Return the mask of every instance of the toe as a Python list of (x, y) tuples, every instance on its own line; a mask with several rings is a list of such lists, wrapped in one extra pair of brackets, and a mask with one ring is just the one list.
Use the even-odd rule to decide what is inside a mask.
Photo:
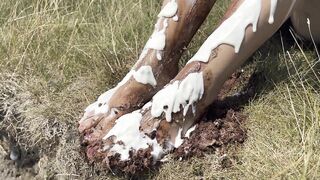
[[(114, 125), (117, 118), (118, 117), (103, 116), (105, 117), (101, 117), (99, 121), (92, 126), (86, 126), (91, 128), (88, 128), (81, 132), (84, 134), (83, 139), (83, 143), (87, 143), (90, 144), (100, 140), (107, 134)], [(80, 129), (80, 126), (79, 127)]]
[(87, 130), (91, 128), (96, 126), (103, 118), (106, 115), (95, 115), (97, 116), (93, 116), (86, 119), (82, 119), (79, 123), (79, 125), (78, 129), (80, 133), (82, 133)]

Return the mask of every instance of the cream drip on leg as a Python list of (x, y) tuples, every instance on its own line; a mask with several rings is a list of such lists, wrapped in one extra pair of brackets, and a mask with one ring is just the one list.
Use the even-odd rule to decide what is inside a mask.
[[(144, 84), (149, 84), (154, 87), (157, 83), (152, 70), (151, 66), (142, 66), (137, 70), (133, 70), (136, 68), (136, 64), (133, 68), (123, 79), (116, 87), (111, 89), (100, 95), (97, 101), (89, 105), (85, 110), (83, 116), (79, 122), (80, 124), (87, 120), (91, 118), (100, 116), (104, 114), (110, 113), (109, 100), (113, 96), (117, 89), (123, 85), (132, 77), (138, 82)], [(168, 26), (168, 18), (175, 17), (178, 10), (178, 5), (175, 0), (172, 0), (166, 4), (159, 14), (159, 19), (155, 26), (155, 30), (146, 44), (144, 49), (141, 54), (137, 63), (145, 58), (149, 50), (153, 50), (157, 51), (157, 59), (160, 60), (162, 59), (161, 55), (161, 51), (163, 51), (165, 47), (166, 37), (165, 33)], [(162, 29), (159, 29), (161, 22), (162, 24)]]
[[(211, 53), (213, 49), (217, 48), (220, 44), (226, 44), (230, 45), (234, 47), (236, 54), (240, 51), (241, 44), (244, 39), (246, 29), (249, 25), (253, 25), (252, 26), (253, 33), (257, 31), (257, 26), (261, 12), (262, 2), (264, 0), (245, 0), (236, 11), (213, 32), (204, 43), (200, 48), (196, 54), (190, 59), (188, 63), (195, 61), (208, 62)], [(278, 0), (270, 0), (270, 9), (269, 24), (274, 24), (274, 15), (276, 11)]]

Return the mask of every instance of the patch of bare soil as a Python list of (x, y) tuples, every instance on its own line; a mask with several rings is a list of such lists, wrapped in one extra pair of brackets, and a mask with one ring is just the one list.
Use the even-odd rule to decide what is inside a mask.
[[(247, 74), (239, 72), (235, 72), (225, 84), (219, 95), (217, 100), (212, 104), (208, 111), (208, 113), (197, 125), (195, 130), (191, 134), (189, 138), (185, 140), (181, 146), (174, 151), (174, 158), (185, 159), (194, 156), (202, 157), (205, 152), (218, 150), (221, 155), (227, 151), (227, 147), (231, 145), (231, 144), (236, 145), (243, 143), (247, 137), (244, 125), (247, 117), (242, 111), (243, 106), (254, 96), (255, 86), (254, 86), (258, 76), (257, 74)], [(242, 90), (236, 90), (241, 86)]]
[(204, 152), (226, 147), (232, 143), (243, 143), (246, 138), (246, 131), (241, 127), (247, 117), (240, 112), (238, 112), (231, 109), (227, 111), (227, 112), (224, 118), (215, 119), (214, 121), (201, 121), (197, 126), (194, 132), (192, 132), (190, 138), (187, 139), (179, 148), (175, 150), (174, 155), (177, 158), (184, 158), (182, 159), (188, 158), (192, 156), (202, 156)]
[(91, 172), (80, 170), (87, 168), (87, 164), (83, 163), (83, 160), (79, 154), (78, 142), (74, 143), (78, 137), (76, 128), (76, 124), (61, 122), (57, 119), (49, 119), (41, 115), (38, 111), (32, 112), (33, 107), (41, 108), (38, 103), (34, 101), (34, 97), (24, 86), (20, 78), (10, 74), (6, 75), (0, 74), (0, 179), (48, 179), (56, 177), (78, 175), (74, 173), (81, 173), (85, 176)]
[[(19, 143), (16, 139), (21, 130), (16, 128), (15, 131), (10, 131), (14, 128), (11, 127), (17, 122), (20, 121), (20, 117), (18, 113), (14, 110), (6, 111), (0, 107), (0, 166), (0, 179), (7, 179), (8, 177), (13, 178), (18, 178), (23, 175), (25, 177), (31, 177), (37, 174), (36, 170), (32, 167), (40, 160), (39, 152), (39, 148), (34, 146), (28, 148), (28, 149), (21, 147)], [(13, 96), (9, 90), (8, 94), (1, 92), (0, 99), (1, 101), (5, 95), (9, 96)], [(9, 120), (5, 120), (6, 117), (13, 117)]]
[(98, 151), (98, 149), (103, 149), (103, 145), (102, 141), (100, 141), (83, 148), (83, 152), (86, 152), (86, 156), (89, 161), (93, 164), (99, 162), (98, 167), (97, 168), (110, 170), (113, 174), (122, 175), (120, 174), (127, 175), (133, 175), (137, 176), (140, 175), (144, 175), (146, 169), (153, 170), (158, 167), (158, 164), (154, 164), (153, 159), (151, 154), (152, 150), (152, 148), (151, 147), (146, 149), (141, 149), (136, 152), (130, 151), (129, 154), (130, 160), (122, 161), (120, 159), (120, 154), (117, 154), (109, 156), (106, 152)]
[[(39, 152), (38, 148), (34, 147), (27, 150), (23, 148), (21, 148), (18, 144), (9, 134), (2, 130), (0, 130), (0, 148), (1, 150), (0, 157), (6, 160), (7, 161), (2, 161), (2, 166), (6, 166), (7, 168), (1, 168), (0, 172), (1, 176), (0, 177), (19, 177), (23, 173), (25, 177), (26, 176), (33, 176), (37, 174), (36, 170), (32, 167), (39, 161), (40, 157), (39, 156)], [(16, 167), (14, 168), (9, 168), (10, 167)], [(24, 169), (23, 171), (19, 170)]]

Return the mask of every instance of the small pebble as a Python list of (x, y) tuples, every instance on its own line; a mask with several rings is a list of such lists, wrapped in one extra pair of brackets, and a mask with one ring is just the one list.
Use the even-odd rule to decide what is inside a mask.
[(14, 161), (18, 160), (19, 158), (19, 153), (15, 150), (11, 150), (10, 155), (10, 159)]

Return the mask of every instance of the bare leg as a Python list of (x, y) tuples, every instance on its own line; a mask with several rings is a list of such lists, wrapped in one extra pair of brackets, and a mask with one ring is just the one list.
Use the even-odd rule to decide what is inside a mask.
[[(122, 161), (128, 159), (128, 149), (133, 150), (143, 149), (151, 145), (152, 149), (151, 154), (156, 158), (161, 157), (161, 152), (177, 147), (183, 142), (183, 138), (190, 127), (195, 123), (217, 96), (223, 84), (232, 73), (263, 44), (266, 40), (270, 38), (290, 15), (295, 5), (296, 1), (288, 0), (234, 0), (230, 8), (226, 14), (225, 20), (213, 33), (202, 46), (197, 53), (170, 83), (156, 94), (153, 98), (151, 103), (140, 111), (135, 112), (119, 119), (108, 135), (104, 137), (106, 144), (104, 148), (109, 154), (119, 153)], [(128, 141), (128, 134), (136, 127), (135, 136), (130, 136)], [(126, 119), (130, 119), (133, 121), (127, 121), (130, 125), (121, 123)], [(133, 142), (141, 146), (135, 146), (129, 142)], [(119, 131), (122, 127), (127, 130)], [(140, 129), (141, 134), (137, 133)], [(121, 151), (126, 148), (127, 151)]]
[(318, 0), (310, 0), (306, 1), (299, 1), (295, 9), (292, 14), (291, 19), (293, 25), (297, 33), (308, 40), (311, 40), (308, 24), (308, 20), (309, 21), (310, 27), (311, 32), (313, 37), (316, 42), (320, 42), (320, 20), (319, 22), (320, 13), (319, 9), (320, 5), (320, 1)]
[(91, 142), (102, 138), (114, 124), (116, 119), (125, 114), (142, 107), (147, 102), (151, 99), (153, 95), (172, 79), (177, 74), (178, 68), (178, 62), (184, 49), (189, 43), (193, 36), (208, 14), (216, 0), (165, 0), (157, 21), (154, 32), (147, 43), (138, 61), (125, 78), (114, 88), (101, 95), (98, 100), (87, 108), (83, 117), (80, 121), (79, 131), (85, 134), (85, 140)]
[[(226, 79), (269, 38), (273, 35), (282, 24), (290, 15), (294, 7), (294, 1), (288, 0), (279, 0), (274, 2), (277, 4), (272, 4), (273, 1), (267, 0), (258, 1), (254, 0), (235, 0), (233, 3), (229, 12), (236, 8), (237, 10), (224, 22), (220, 26), (203, 45), (198, 52), (189, 62), (183, 70), (174, 79), (180, 83), (185, 81), (189, 78), (196, 75), (198, 76), (196, 81), (203, 81), (203, 85), (202, 90), (196, 90), (200, 87), (193, 87), (191, 95), (186, 95), (190, 97), (196, 95), (197, 98), (194, 107), (194, 113), (190, 108), (186, 116), (181, 115), (181, 111), (173, 111), (173, 117), (170, 123), (167, 117), (165, 122), (161, 116), (154, 118), (152, 111), (157, 112), (159, 107), (153, 107), (162, 103), (154, 101), (157, 100), (157, 93), (152, 100), (154, 100), (149, 114), (144, 115), (142, 125), (144, 131), (151, 132), (150, 126), (145, 124), (150, 124), (150, 121), (161, 121), (157, 128), (165, 132), (159, 132), (158, 141), (162, 142), (169, 141), (173, 144), (178, 145), (176, 137), (183, 137), (186, 132), (204, 112), (209, 105), (213, 102)], [(181, 101), (174, 103), (184, 107), (185, 102)], [(191, 106), (190, 99), (186, 99)], [(162, 128), (162, 126), (167, 126), (171, 128)], [(201, 92), (198, 95), (192, 92)], [(167, 113), (165, 109), (163, 112)], [(273, 15), (273, 9), (275, 10)], [(169, 126), (165, 124), (170, 124)]]
[[(150, 124), (150, 121), (160, 121), (160, 124), (156, 128), (167, 132), (159, 132), (158, 141), (164, 142), (169, 140), (172, 144), (179, 145), (176, 141), (176, 137), (183, 137), (186, 132), (204, 112), (217, 96), (223, 84), (232, 73), (247, 59), (268, 39), (272, 36), (289, 16), (294, 7), (294, 1), (288, 0), (280, 0), (276, 1), (264, 0), (259, 1), (253, 0), (235, 0), (232, 5), (230, 12), (236, 7), (237, 10), (224, 22), (220, 26), (203, 45), (198, 52), (189, 62), (183, 70), (176, 76), (175, 80), (180, 84), (194, 76), (198, 76), (196, 81), (203, 81), (203, 86), (200, 91), (196, 89), (200, 87), (192, 87), (192, 93), (186, 97), (197, 96), (196, 101), (185, 98), (192, 107), (190, 103), (194, 102), (194, 113), (190, 107), (188, 112), (184, 117), (179, 110), (178, 113), (173, 109), (171, 122), (169, 122), (167, 117), (165, 122), (163, 116), (155, 117), (155, 112), (159, 110), (157, 106), (162, 103), (156, 101), (159, 93), (154, 96), (150, 114), (149, 112), (143, 117), (142, 126), (145, 132), (151, 132), (150, 125), (145, 126), (145, 124)], [(178, 99), (174, 104), (179, 104), (183, 108), (187, 107), (184, 102)], [(164, 114), (169, 111), (163, 110)], [(167, 127), (171, 128), (162, 128), (162, 126)], [(277, 4), (272, 4), (273, 1)], [(193, 94), (197, 92), (200, 94)], [(275, 10), (273, 15), (273, 9)], [(245, 29), (243, 33), (241, 31)]]

